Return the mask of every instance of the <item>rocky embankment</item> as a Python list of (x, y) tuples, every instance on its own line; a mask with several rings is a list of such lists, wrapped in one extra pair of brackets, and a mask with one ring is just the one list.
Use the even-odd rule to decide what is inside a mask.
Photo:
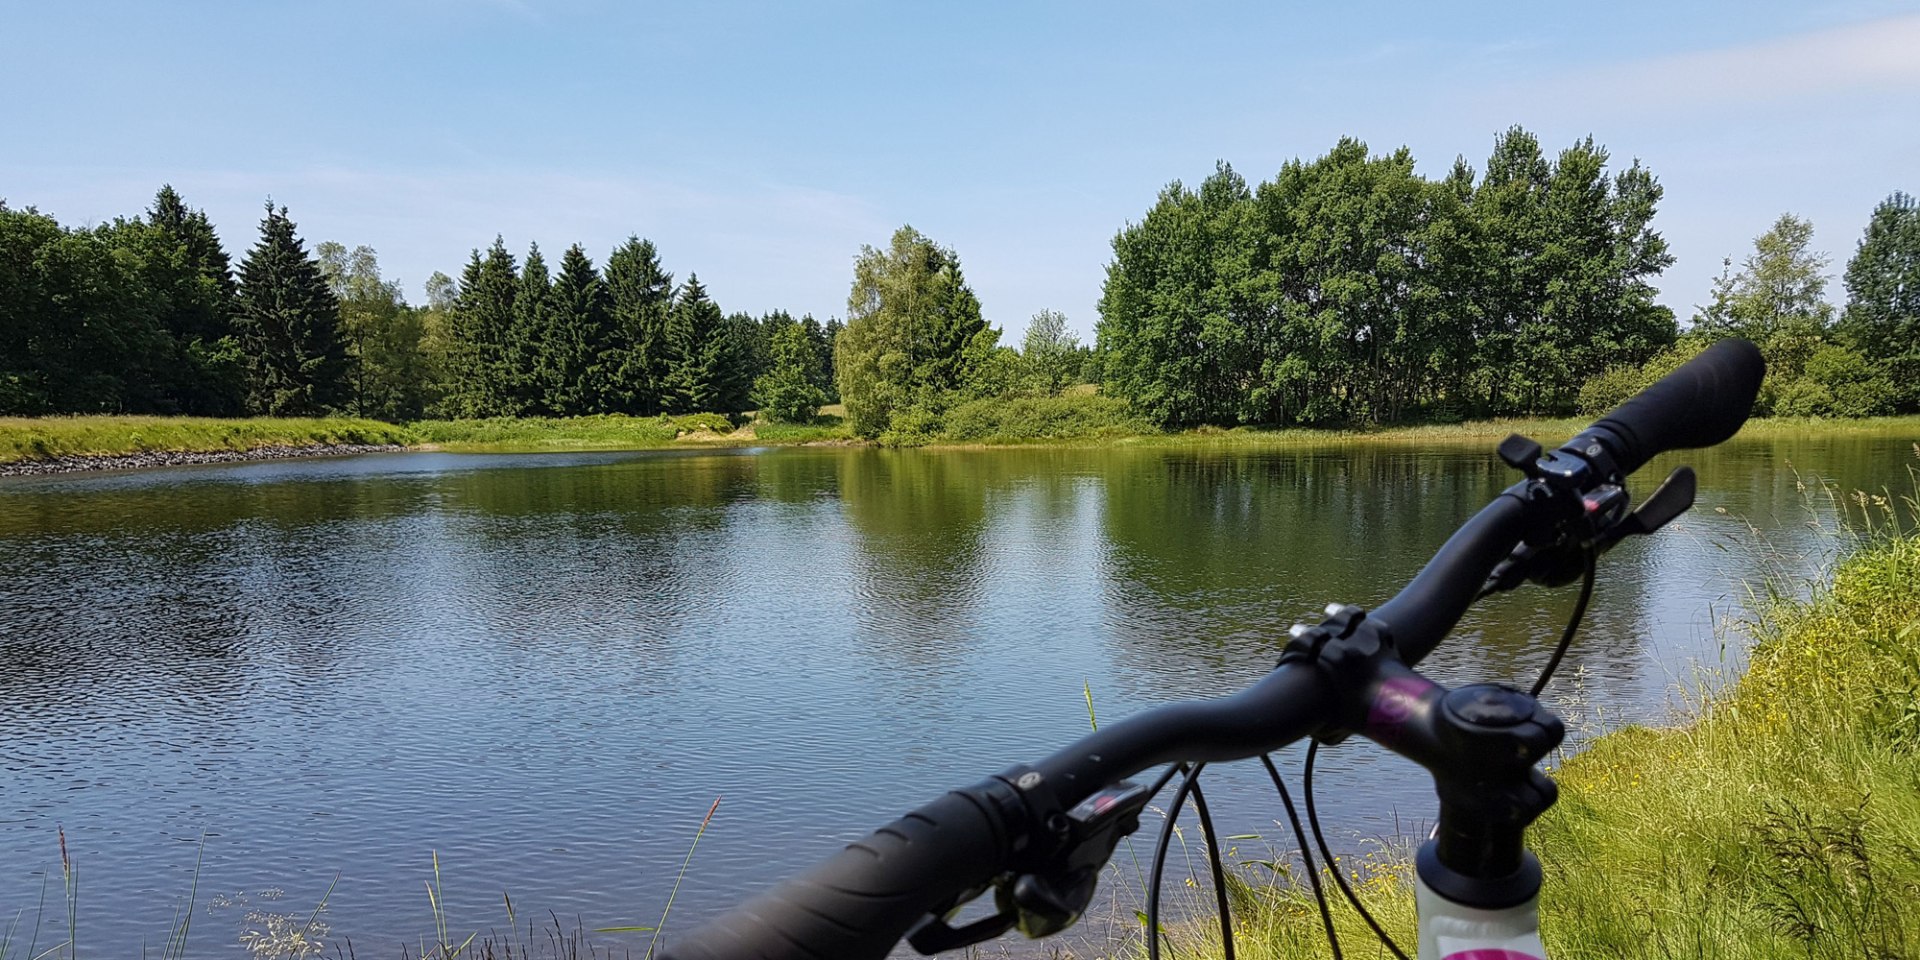
[(316, 457), (340, 456), (406, 450), (404, 445), (319, 444), (298, 446), (264, 446), (242, 451), (156, 451), (110, 455), (58, 456), (49, 458), (0, 463), (0, 476), (31, 476), (90, 471), (119, 470)]

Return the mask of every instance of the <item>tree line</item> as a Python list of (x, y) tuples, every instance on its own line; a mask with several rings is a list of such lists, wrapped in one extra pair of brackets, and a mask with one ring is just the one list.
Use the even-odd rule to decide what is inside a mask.
[(631, 237), (598, 269), (578, 243), (568, 248), (553, 274), (536, 244), (519, 263), (498, 237), (484, 254), (476, 249), (458, 282), (437, 271), (428, 281), (426, 305), (408, 305), (398, 284), (382, 277), (374, 250), (325, 241), (309, 253), (285, 207), (267, 206), (258, 241), (235, 270), (204, 212), (192, 209), (167, 185), (144, 214), (95, 228), (64, 228), (43, 213), (0, 206), (0, 414), (121, 413), (305, 416), (344, 413), (402, 422), (429, 416), (462, 417), (709, 412), (734, 414), (759, 406), (791, 419), (805, 419), (837, 396), (831, 346), (842, 324), (776, 311), (757, 317), (723, 313), (695, 275), (676, 286), (652, 242)]
[(1652, 281), (1674, 261), (1652, 221), (1663, 188), (1639, 163), (1608, 176), (1609, 153), (1587, 137), (1548, 159), (1535, 136), (1516, 126), (1498, 137), (1482, 175), (1460, 158), (1439, 181), (1418, 176), (1409, 150), (1373, 157), (1362, 142), (1345, 138), (1320, 159), (1287, 163), (1273, 180), (1252, 187), (1225, 163), (1195, 191), (1174, 181), (1142, 218), (1117, 234), (1100, 305), (1097, 350), (1104, 388), (1163, 425), (1340, 424), (1600, 412), (1721, 336), (1744, 335), (1761, 344), (1771, 367), (1760, 413), (1852, 416), (1920, 410), (1920, 216), (1911, 197), (1897, 193), (1877, 208), (1844, 278), (1852, 301), (1839, 315), (1824, 299), (1826, 259), (1807, 250), (1811, 225), (1784, 216), (1737, 273), (1730, 265), (1684, 334), (1671, 311), (1655, 302)]
[[(695, 274), (676, 284), (652, 242), (631, 236), (598, 266), (577, 243), (551, 269), (537, 244), (518, 259), (501, 238), (471, 255), (458, 280), (435, 272), (422, 305), (410, 305), (368, 248), (323, 242), (309, 255), (284, 207), (267, 206), (258, 241), (235, 271), (204, 215), (164, 186), (145, 215), (72, 230), (33, 210), (0, 210), (0, 413), (139, 412), (221, 415), (351, 413), (391, 420), (712, 412), (804, 422), (838, 399), (855, 434), (904, 442), (937, 435), (950, 418), (980, 423), (988, 405), (1022, 397), (1033, 417), (1192, 425), (1358, 424), (1600, 411), (1723, 335), (1759, 341), (1771, 364), (1760, 413), (1851, 416), (1920, 410), (1920, 206), (1898, 192), (1879, 206), (1845, 271), (1845, 309), (1826, 302), (1826, 257), (1810, 249), (1811, 225), (1783, 215), (1736, 270), (1730, 259), (1708, 303), (1685, 326), (1655, 300), (1653, 282), (1674, 260), (1652, 222), (1663, 188), (1638, 162), (1610, 174), (1608, 150), (1585, 138), (1549, 159), (1534, 136), (1517, 126), (1498, 136), (1483, 174), (1459, 158), (1440, 180), (1418, 176), (1408, 149), (1377, 157), (1351, 138), (1254, 186), (1224, 163), (1195, 190), (1173, 181), (1141, 219), (1114, 236), (1093, 346), (1081, 346), (1057, 311), (1036, 313), (1017, 349), (987, 320), (956, 253), (908, 226), (856, 257), (845, 322), (724, 312)], [(1102, 395), (1045, 402), (1087, 382)]]
[(1486, 417), (1569, 412), (1588, 372), (1645, 359), (1675, 338), (1672, 312), (1654, 302), (1653, 279), (1674, 260), (1650, 224), (1663, 188), (1639, 163), (1609, 176), (1607, 151), (1586, 138), (1548, 160), (1534, 136), (1516, 127), (1499, 136), (1482, 175), (1460, 158), (1437, 182), (1417, 175), (1410, 150), (1375, 157), (1357, 140), (1343, 139), (1318, 160), (1290, 162), (1271, 180), (1252, 187), (1225, 163), (1195, 191), (1175, 181), (1142, 219), (1119, 232), (1103, 293), (1098, 344), (1106, 386), (1166, 425), (1369, 423), (1440, 417)]
[(1582, 413), (1602, 413), (1722, 337), (1739, 336), (1759, 344), (1769, 366), (1755, 409), (1761, 415), (1859, 417), (1920, 411), (1920, 206), (1912, 196), (1897, 191), (1877, 206), (1842, 276), (1849, 301), (1839, 310), (1827, 299), (1829, 256), (1812, 249), (1813, 224), (1792, 214), (1783, 214), (1758, 238), (1737, 269), (1729, 257), (1712, 290), (1711, 302), (1698, 310), (1688, 330), (1643, 366), (1613, 367), (1589, 382), (1580, 395)]

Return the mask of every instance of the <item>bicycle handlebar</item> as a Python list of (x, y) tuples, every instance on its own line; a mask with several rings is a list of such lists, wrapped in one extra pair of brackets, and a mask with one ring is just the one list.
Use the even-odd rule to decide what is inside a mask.
[[(1174, 761), (1218, 761), (1258, 756), (1307, 737), (1329, 720), (1338, 694), (1323, 671), (1295, 663), (1278, 668), (1243, 691), (1219, 699), (1163, 706), (1102, 729), (1035, 765), (951, 793), (895, 821), (818, 866), (734, 908), (664, 949), (662, 960), (880, 960), (919, 920), (1036, 856), (1053, 838), (1028, 826), (1027, 795), (1044, 789), (1055, 807), (1071, 807), (1102, 788), (1151, 767)], [(1747, 418), (1765, 370), (1757, 348), (1743, 340), (1723, 340), (1597, 421), (1560, 450), (1588, 460), (1597, 441), (1611, 457), (1617, 482), (1663, 451), (1713, 445), (1730, 438)], [(1404, 589), (1369, 615), (1390, 629), (1401, 662), (1411, 668), (1433, 650), (1471, 605), (1491, 572), (1526, 535), (1534, 520), (1523, 485), (1516, 485), (1466, 521)]]
[(1713, 343), (1694, 358), (1595, 422), (1581, 437), (1595, 436), (1607, 444), (1623, 476), (1632, 474), (1652, 458), (1665, 451), (1713, 446), (1732, 437), (1748, 418), (1765, 372), (1765, 363), (1757, 347), (1746, 339), (1728, 338)]

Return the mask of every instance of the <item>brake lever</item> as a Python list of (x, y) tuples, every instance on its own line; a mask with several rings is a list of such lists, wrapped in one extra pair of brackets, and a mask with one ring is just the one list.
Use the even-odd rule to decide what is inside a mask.
[(1621, 532), (1614, 540), (1631, 536), (1647, 536), (1693, 508), (1693, 493), (1699, 492), (1699, 478), (1693, 475), (1693, 467), (1677, 467), (1671, 472), (1658, 490), (1642, 502), (1615, 529)]
[(1079, 919), (1092, 899), (1100, 870), (1107, 864), (1120, 840), (1139, 828), (1139, 814), (1152, 795), (1148, 787), (1123, 780), (1093, 794), (1068, 811), (1055, 810), (1042, 818), (1062, 834), (1062, 843), (1038, 870), (1000, 875), (988, 885), (995, 890), (995, 913), (956, 928), (949, 922), (961, 907), (983, 894), (987, 886), (969, 891), (924, 917), (907, 935), (907, 941), (917, 952), (927, 955), (974, 945), (1017, 928), (1026, 937), (1038, 939), (1061, 931)]
[(1603, 549), (1611, 546), (1627, 536), (1648, 535), (1658, 530), (1694, 506), (1697, 490), (1697, 477), (1692, 467), (1683, 465), (1675, 469), (1655, 491), (1638, 505), (1632, 513), (1609, 530), (1601, 544)]

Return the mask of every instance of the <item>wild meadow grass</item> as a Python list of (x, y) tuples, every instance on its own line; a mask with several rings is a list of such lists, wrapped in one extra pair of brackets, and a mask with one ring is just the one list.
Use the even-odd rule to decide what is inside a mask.
[[(607, 939), (607, 935), (650, 933), (641, 959), (648, 960), (661, 948), (672, 906), (700, 843), (722, 802), (717, 797), (696, 829), (656, 923), (589, 928), (577, 916), (571, 926), (551, 910), (542, 917), (522, 916), (508, 893), (501, 894), (503, 925), (462, 926), (472, 920), (448, 915), (440, 858), (432, 852), (430, 877), (424, 881), (429, 932), (397, 946), (400, 960), (615, 960), (631, 960), (635, 953), (629, 944)], [(358, 950), (350, 936), (336, 935), (325, 913), (338, 881), (338, 876), (310, 911), (279, 911), (277, 904), (284, 894), (276, 889), (259, 894), (275, 908), (246, 909), (236, 943), (254, 960), (315, 960), (326, 957), (357, 960)], [(79, 874), (59, 830), (62, 886), (58, 903), (49, 903), (45, 888), (32, 909), (22, 906), (0, 928), (0, 960), (76, 960), (80, 955), (78, 936)], [(252, 907), (251, 897), (221, 895), (202, 905), (197, 895), (207, 839), (202, 835), (186, 900), (178, 905), (159, 949), (159, 960), (181, 960), (204, 950), (205, 934), (189, 949), (192, 922), (198, 910), (220, 907)], [(369, 956), (391, 956), (389, 950), (373, 947)], [(150, 954), (144, 945), (139, 956)]]
[[(1547, 872), (1541, 905), (1544, 942), (1557, 955), (1588, 957), (1846, 958), (1920, 956), (1920, 614), (1920, 503), (1883, 494), (1859, 494), (1840, 500), (1867, 533), (1826, 585), (1804, 600), (1776, 592), (1746, 624), (1755, 642), (1745, 675), (1698, 705), (1689, 721), (1672, 727), (1631, 726), (1597, 737), (1553, 770), (1561, 798), (1528, 835)], [(1240, 957), (1256, 959), (1325, 954), (1326, 946), (1318, 910), (1291, 864), (1245, 861), (1231, 882)], [(1389, 934), (1410, 951), (1415, 933), (1410, 857), (1390, 850), (1340, 863)], [(1332, 896), (1335, 923), (1348, 954), (1376, 955), (1378, 941), (1340, 897)], [(1216, 925), (1187, 921), (1170, 930), (1183, 956), (1220, 957)]]
[(264, 447), (296, 447), (322, 445), (402, 445), (416, 442), (408, 428), (371, 420), (346, 418), (261, 418), (239, 419), (139, 416), (80, 416), (33, 418), (0, 417), (0, 463), (60, 457), (118, 455), (152, 452), (208, 452), (241, 451)]

